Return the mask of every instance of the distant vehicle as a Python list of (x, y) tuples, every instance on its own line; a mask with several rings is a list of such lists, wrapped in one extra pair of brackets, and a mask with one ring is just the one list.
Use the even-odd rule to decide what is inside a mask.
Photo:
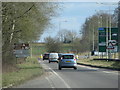
[(108, 54), (105, 52), (100, 52), (96, 51), (95, 50), (94, 55), (97, 56), (101, 55), (106, 56)]
[(74, 68), (76, 71), (77, 67), (77, 63), (75, 57), (75, 55), (73, 54), (62, 54), (60, 61), (59, 59), (58, 69), (61, 70), (63, 68)]
[(49, 58), (49, 63), (52, 62), (57, 62), (58, 64), (58, 57), (59, 59), (58, 53), (50, 53)]
[(49, 53), (45, 53), (43, 56), (43, 60), (49, 60)]

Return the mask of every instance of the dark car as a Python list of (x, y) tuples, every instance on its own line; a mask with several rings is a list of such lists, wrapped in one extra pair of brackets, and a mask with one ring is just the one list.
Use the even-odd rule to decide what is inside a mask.
[(43, 55), (43, 60), (49, 60), (49, 53), (47, 53)]

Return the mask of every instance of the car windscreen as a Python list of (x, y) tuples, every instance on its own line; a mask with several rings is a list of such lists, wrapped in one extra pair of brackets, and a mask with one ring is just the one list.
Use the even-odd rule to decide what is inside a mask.
[(74, 59), (74, 56), (72, 55), (63, 55), (62, 58), (65, 59)]
[(49, 54), (46, 54), (43, 56), (48, 57), (49, 57)]
[(53, 53), (49, 55), (49, 58), (58, 58), (58, 54), (56, 52), (55, 54)]

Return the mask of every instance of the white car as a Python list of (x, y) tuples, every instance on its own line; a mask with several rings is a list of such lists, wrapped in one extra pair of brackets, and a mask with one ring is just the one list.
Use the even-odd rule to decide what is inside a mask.
[(59, 59), (58, 53), (50, 53), (49, 56), (49, 63), (52, 62), (57, 62), (58, 64), (58, 57)]

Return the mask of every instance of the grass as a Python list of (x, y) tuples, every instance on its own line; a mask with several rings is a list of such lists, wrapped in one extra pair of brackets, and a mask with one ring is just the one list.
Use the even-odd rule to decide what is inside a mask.
[(100, 60), (95, 60), (88, 58), (84, 59), (81, 59), (76, 62), (83, 64), (96, 66), (103, 67), (116, 69), (120, 69), (120, 62), (118, 61), (114, 61)]
[(2, 86), (2, 74), (0, 72), (0, 89)]
[(2, 78), (2, 87), (10, 86), (11, 85), (12, 86), (17, 85), (24, 82), (25, 81), (41, 75), (42, 75), (44, 71), (38, 62), (36, 57), (32, 58), (29, 58), (26, 60), (27, 61), (21, 64), (17, 64), (17, 68), (18, 66), (19, 70), (14, 72), (3, 73)]
[(34, 46), (33, 44), (32, 49), (32, 53), (33, 55), (37, 55), (44, 54), (46, 51), (46, 49), (44, 45), (42, 46), (43, 45), (38, 46)]

